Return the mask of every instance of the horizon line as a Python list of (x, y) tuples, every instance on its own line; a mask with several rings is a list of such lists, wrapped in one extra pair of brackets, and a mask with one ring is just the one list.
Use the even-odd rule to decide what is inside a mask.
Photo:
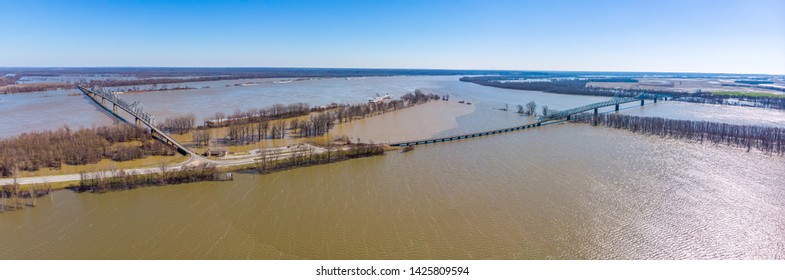
[(500, 72), (579, 72), (602, 73), (648, 73), (671, 74), (702, 74), (725, 75), (755, 75), (778, 76), (785, 76), (785, 72), (781, 73), (754, 73), (710, 72), (688, 71), (651, 71), (629, 70), (554, 70), (532, 69), (480, 69), (458, 68), (395, 68), (373, 67), (322, 67), (300, 66), (0, 66), (0, 69), (12, 69), (16, 68), (29, 69), (45, 69), (68, 68), (113, 68), (117, 69), (130, 68), (148, 68), (152, 69), (157, 68), (202, 69), (340, 69), (363, 70), (418, 70), (441, 71), (486, 71), (491, 72), (495, 71)]

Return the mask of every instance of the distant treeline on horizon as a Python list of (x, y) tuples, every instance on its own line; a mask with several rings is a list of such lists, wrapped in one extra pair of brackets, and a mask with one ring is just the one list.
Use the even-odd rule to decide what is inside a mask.
[(46, 76), (69, 75), (119, 75), (134, 76), (140, 78), (150, 77), (181, 76), (223, 76), (257, 78), (298, 77), (347, 77), (370, 76), (423, 75), (493, 75), (514, 76), (534, 78), (539, 77), (575, 76), (588, 77), (606, 76), (623, 77), (640, 77), (644, 76), (665, 77), (686, 77), (690, 78), (713, 77), (770, 77), (779, 75), (753, 74), (714, 73), (649, 72), (584, 71), (548, 71), (526, 70), (491, 70), (469, 69), (409, 69), (391, 68), (387, 69), (379, 68), (306, 68), (284, 67), (0, 67), (0, 75)]

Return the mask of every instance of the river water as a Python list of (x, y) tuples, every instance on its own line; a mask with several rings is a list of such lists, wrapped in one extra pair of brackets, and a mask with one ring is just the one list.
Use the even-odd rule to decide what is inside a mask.
[[(265, 175), (237, 174), (232, 182), (205, 182), (100, 194), (77, 194), (63, 190), (40, 200), (38, 207), (0, 214), (0, 258), (9, 259), (247, 259), (648, 259), (785, 258), (785, 158), (745, 150), (634, 134), (630, 132), (580, 124), (556, 124), (519, 132), (418, 147), (413, 151), (286, 171)], [(391, 130), (404, 135), (414, 126), (421, 137), (423, 127), (432, 127), (432, 133), (441, 135), (520, 124), (531, 119), (493, 108), (533, 101), (559, 110), (605, 99), (497, 89), (457, 82), (456, 77), (393, 77), (389, 78), (311, 80), (314, 92), (299, 91), (311, 104), (320, 105), (322, 95), (336, 94), (340, 102), (361, 101), (376, 92), (370, 80), (378, 79), (382, 94), (421, 88), (473, 102), (473, 106), (440, 110), (409, 126), (364, 125), (370, 130)], [(622, 113), (717, 120), (785, 126), (785, 115), (778, 111), (668, 102), (625, 108)], [(194, 91), (194, 98), (185, 98), (176, 106), (201, 111), (222, 100), (239, 107), (235, 97), (253, 94), (235, 91), (245, 87), (226, 87), (227, 93)], [(128, 99), (152, 100), (155, 94), (171, 98), (170, 93), (187, 95), (188, 91), (128, 95)], [(92, 108), (82, 97), (62, 97), (80, 108)], [(321, 91), (318, 83), (348, 84)], [(254, 97), (260, 104), (290, 102)], [(449, 114), (457, 116), (450, 121), (443, 120)], [(150, 111), (160, 110), (150, 101)], [(373, 132), (383, 138), (390, 134)]]
[[(452, 95), (453, 100), (465, 99), (484, 112), (496, 108), (502, 108), (507, 104), (513, 111), (516, 105), (534, 101), (539, 105), (547, 105), (552, 109), (566, 109), (607, 100), (607, 97), (574, 96), (486, 87), (459, 81), (457, 76), (394, 76), (344, 79), (340, 78), (295, 80), (287, 79), (257, 79), (183, 83), (168, 86), (189, 86), (197, 89), (147, 92), (122, 95), (129, 101), (138, 101), (142, 107), (160, 121), (175, 115), (190, 113), (195, 114), (199, 123), (217, 112), (232, 113), (236, 110), (266, 107), (276, 103), (308, 102), (312, 107), (334, 103), (362, 103), (378, 94), (383, 95), (387, 93), (398, 96), (419, 88), (429, 92)], [(85, 96), (80, 95), (78, 90), (55, 90), (42, 92), (0, 95), (0, 112), (4, 113), (0, 121), (0, 139), (30, 131), (60, 128), (67, 125), (73, 128), (101, 126), (115, 123), (107, 115)], [(754, 124), (785, 127), (785, 111), (766, 109), (674, 102), (660, 102), (653, 106), (641, 107), (633, 103), (626, 104), (622, 113), (626, 114), (713, 121), (740, 124)], [(516, 124), (518, 120), (506, 117), (495, 118), (502, 122), (486, 122), (487, 113), (480, 113), (471, 118), (479, 122), (472, 126), (462, 126), (468, 129), (487, 126)], [(237, 84), (256, 84), (247, 86), (234, 86)], [(609, 106), (606, 111), (613, 110)]]

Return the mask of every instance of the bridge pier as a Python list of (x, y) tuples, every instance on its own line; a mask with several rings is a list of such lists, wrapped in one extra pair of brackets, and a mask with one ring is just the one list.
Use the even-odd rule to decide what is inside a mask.
[(117, 110), (118, 106), (115, 104), (113, 104), (113, 111), (116, 115), (117, 114)]
[(644, 99), (641, 99), (640, 104), (640, 106), (644, 106)]
[(617, 104), (615, 106), (615, 111), (619, 111), (620, 106), (621, 105)]
[(653, 103), (657, 103), (657, 99), (656, 96), (653, 100)]

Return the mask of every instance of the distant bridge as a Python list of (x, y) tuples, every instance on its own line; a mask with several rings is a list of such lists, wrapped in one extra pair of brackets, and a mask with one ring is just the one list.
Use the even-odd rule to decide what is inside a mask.
[[(116, 93), (108, 93), (101, 91), (92, 91), (78, 85), (79, 90), (94, 101), (100, 106), (116, 117), (124, 120), (124, 118), (118, 115), (118, 109), (121, 109), (134, 117), (136, 125), (149, 128), (153, 137), (160, 140), (166, 144), (175, 148), (180, 153), (184, 155), (193, 155), (195, 154), (183, 145), (159, 129), (154, 124), (154, 117), (148, 113), (144, 112), (142, 107), (138, 106), (138, 103), (129, 103), (122, 99)], [(106, 105), (107, 101), (113, 105), (111, 109)]]
[(604, 107), (611, 106), (615, 106), (615, 111), (619, 111), (620, 104), (640, 101), (640, 105), (643, 106), (646, 99), (652, 99), (655, 104), (659, 98), (667, 100), (668, 96), (664, 95), (641, 94), (634, 97), (615, 97), (608, 101), (594, 103), (583, 106), (561, 111), (554, 111), (547, 115), (538, 117), (537, 122), (513, 127), (492, 130), (465, 134), (427, 139), (389, 143), (390, 146), (408, 146), (430, 144), (478, 137), (492, 135), (538, 127), (547, 122), (562, 120), (570, 120), (571, 116), (577, 114), (588, 111), (593, 110), (595, 117), (598, 115), (598, 109)]
[(646, 99), (652, 99), (655, 104), (659, 98), (667, 100), (668, 96), (664, 95), (648, 94), (641, 94), (634, 97), (615, 97), (610, 100), (602, 102), (594, 103), (562, 111), (555, 111), (546, 115), (538, 117), (538, 122), (543, 122), (547, 121), (565, 119), (570, 120), (570, 116), (592, 110), (594, 110), (594, 114), (597, 115), (599, 108), (610, 106), (615, 106), (615, 111), (619, 111), (620, 104), (635, 102), (640, 101), (640, 105), (643, 106)]

